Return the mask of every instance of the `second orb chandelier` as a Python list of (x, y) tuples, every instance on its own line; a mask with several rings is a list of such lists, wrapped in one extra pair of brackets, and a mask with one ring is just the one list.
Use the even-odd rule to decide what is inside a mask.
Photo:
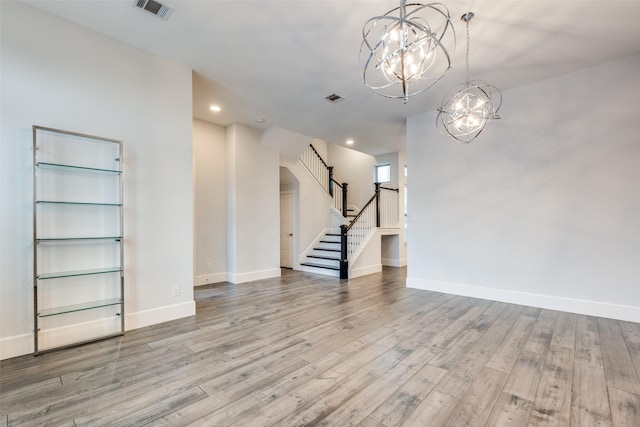
[(466, 52), (466, 82), (455, 88), (454, 93), (444, 98), (437, 117), (437, 124), (441, 131), (459, 142), (468, 144), (481, 134), (490, 120), (499, 119), (498, 111), (502, 102), (502, 95), (499, 89), (480, 80), (469, 80), (469, 21), (475, 16), (471, 11), (460, 17), (466, 24), (467, 45)]

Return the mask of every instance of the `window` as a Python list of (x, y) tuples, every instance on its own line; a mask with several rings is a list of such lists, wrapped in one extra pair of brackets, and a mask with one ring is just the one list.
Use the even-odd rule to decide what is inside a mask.
[(375, 182), (381, 183), (390, 182), (391, 180), (391, 168), (389, 163), (385, 164), (380, 164), (375, 166), (375, 172), (374, 176)]

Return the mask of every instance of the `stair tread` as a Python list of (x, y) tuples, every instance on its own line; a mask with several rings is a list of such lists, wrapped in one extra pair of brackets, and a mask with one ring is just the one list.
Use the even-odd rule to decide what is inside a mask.
[(320, 240), (319, 243), (324, 243), (339, 244), (342, 242), (338, 241), (332, 241)]
[(318, 247), (313, 249), (316, 251), (320, 251), (337, 252), (341, 252), (341, 250), (339, 249), (337, 249), (321, 248)]
[(326, 256), (318, 255), (309, 255), (306, 257), (310, 258), (314, 258), (328, 260), (336, 261), (340, 261), (340, 258)]
[(318, 264), (312, 263), (307, 263), (301, 263), (301, 265), (317, 268), (327, 269), (330, 270), (334, 270), (339, 271), (340, 269), (339, 267), (335, 267)]

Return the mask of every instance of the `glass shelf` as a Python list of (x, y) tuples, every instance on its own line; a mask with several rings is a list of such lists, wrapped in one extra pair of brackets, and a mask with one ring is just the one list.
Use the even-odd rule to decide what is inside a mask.
[(35, 239), (37, 243), (55, 242), (64, 241), (78, 241), (101, 240), (121, 240), (124, 238), (121, 236), (106, 236), (104, 237), (72, 237), (62, 238), (64, 237), (58, 238), (39, 238)]
[(37, 200), (36, 203), (41, 204), (51, 204), (74, 205), (82, 205), (105, 206), (122, 206), (122, 204), (120, 203), (112, 203), (90, 202), (83, 202), (63, 201), (41, 200)]
[(123, 303), (122, 299), (117, 298), (105, 300), (88, 302), (84, 303), (65, 306), (51, 308), (39, 310), (38, 317), (46, 317), (75, 312), (88, 310), (95, 309), (108, 306), (119, 305)]
[(90, 172), (110, 173), (119, 174), (122, 172), (118, 169), (109, 169), (95, 168), (80, 166), (63, 164), (44, 162), (36, 162), (36, 166), (41, 167), (61, 168), (68, 169), (78, 170)]
[(110, 268), (92, 269), (72, 271), (50, 273), (46, 273), (38, 274), (37, 278), (41, 280), (59, 278), (79, 276), (92, 275), (119, 272), (123, 271), (123, 269), (119, 267), (112, 267)]

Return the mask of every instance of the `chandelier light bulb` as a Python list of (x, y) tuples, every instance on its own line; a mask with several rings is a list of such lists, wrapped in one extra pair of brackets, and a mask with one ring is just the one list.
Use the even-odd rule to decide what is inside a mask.
[(406, 103), (410, 97), (423, 92), (435, 84), (451, 68), (451, 57), (455, 49), (455, 35), (448, 9), (443, 4), (437, 3), (424, 4), (414, 3), (407, 4), (405, 0), (401, 0), (400, 6), (389, 11), (383, 15), (374, 17), (367, 21), (363, 28), (363, 40), (360, 52), (364, 83), (377, 93), (388, 98), (401, 99)]

